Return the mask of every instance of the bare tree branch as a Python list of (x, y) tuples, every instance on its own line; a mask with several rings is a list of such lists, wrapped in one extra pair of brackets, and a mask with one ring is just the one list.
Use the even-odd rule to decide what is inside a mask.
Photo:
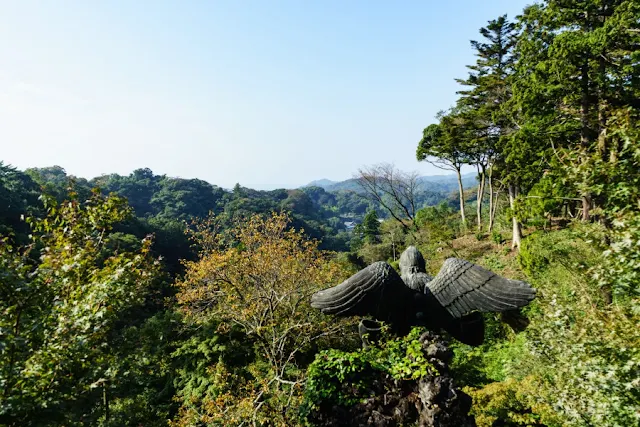
[(395, 168), (392, 164), (385, 163), (366, 167), (359, 170), (355, 178), (360, 186), (369, 198), (377, 202), (398, 222), (408, 231), (412, 228), (406, 223), (409, 222), (413, 227), (418, 228), (415, 221), (417, 193), (419, 188), (418, 175), (416, 172), (406, 173)]

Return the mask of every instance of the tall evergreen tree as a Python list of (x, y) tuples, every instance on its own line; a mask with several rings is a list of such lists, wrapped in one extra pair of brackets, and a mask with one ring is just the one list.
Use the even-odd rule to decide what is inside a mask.
[[(599, 158), (614, 162), (621, 148), (611, 135), (610, 122), (622, 107), (637, 108), (638, 82), (638, 48), (640, 44), (638, 31), (639, 7), (636, 0), (589, 0), (578, 3), (564, 0), (550, 0), (526, 9), (522, 17), (522, 32), (519, 43), (518, 79), (514, 85), (514, 98), (525, 122), (518, 130), (518, 141), (535, 139), (546, 142), (547, 157), (560, 156), (564, 165), (565, 185), (571, 188), (582, 201), (582, 215), (584, 220), (589, 220), (594, 201), (592, 192), (599, 179), (599, 173), (594, 162)], [(601, 205), (607, 202), (602, 196), (596, 202)]]
[[(498, 152), (496, 145), (500, 137), (509, 133), (511, 126), (504, 116), (504, 105), (511, 95), (511, 81), (514, 59), (513, 50), (516, 39), (516, 24), (508, 21), (504, 14), (497, 19), (489, 21), (488, 25), (480, 29), (483, 41), (470, 41), (477, 59), (475, 64), (466, 67), (470, 70), (468, 78), (455, 80), (468, 88), (457, 93), (461, 95), (458, 104), (466, 118), (469, 156), (472, 162), (477, 166), (479, 177), (477, 216), (477, 224), (479, 231), (482, 227), (482, 202), (484, 195), (487, 169), (489, 169), (489, 189), (490, 215), (493, 211), (493, 164), (497, 161)], [(493, 226), (493, 218), (491, 214), (489, 229)]]
[(363, 220), (363, 224), (365, 240), (369, 243), (375, 243), (379, 242), (380, 232), (380, 223), (378, 219), (378, 216), (375, 210), (370, 210), (364, 218)]

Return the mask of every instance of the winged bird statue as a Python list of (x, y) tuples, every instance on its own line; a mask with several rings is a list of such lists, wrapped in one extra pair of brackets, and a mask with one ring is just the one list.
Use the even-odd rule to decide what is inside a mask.
[[(403, 335), (409, 332), (411, 326), (425, 326), (433, 331), (444, 330), (463, 343), (476, 346), (482, 344), (484, 337), (484, 320), (480, 312), (504, 312), (517, 309), (526, 305), (535, 298), (536, 290), (525, 282), (507, 279), (472, 263), (458, 258), (447, 258), (436, 277), (432, 277), (426, 273), (424, 258), (415, 246), (409, 246), (402, 254), (400, 260), (400, 275), (386, 262), (376, 262), (363, 269), (338, 285), (315, 293), (311, 298), (311, 305), (326, 314), (342, 316), (373, 316), (376, 320), (389, 323), (393, 332)], [(360, 333), (376, 330), (361, 322)]]

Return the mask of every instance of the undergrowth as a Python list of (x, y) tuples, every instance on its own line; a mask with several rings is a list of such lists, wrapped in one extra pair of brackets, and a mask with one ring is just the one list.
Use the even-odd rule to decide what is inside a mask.
[(351, 352), (346, 352), (333, 349), (320, 352), (313, 363), (309, 366), (304, 401), (301, 407), (301, 416), (303, 420), (308, 418), (312, 412), (324, 408), (330, 408), (336, 405), (346, 407), (354, 405), (369, 397), (375, 388), (372, 384), (382, 376), (387, 375), (397, 380), (417, 380), (428, 375), (439, 375), (436, 369), (425, 357), (419, 338), (424, 329), (414, 328), (407, 336), (393, 339), (382, 339), (378, 345)]
[(536, 300), (523, 310), (530, 322), (525, 331), (517, 334), (496, 320), (496, 315), (487, 315), (487, 340), (483, 346), (474, 348), (454, 343), (455, 356), (452, 368), (456, 377), (474, 399), (473, 413), (479, 426), (490, 426), (497, 421), (503, 425), (522, 426), (544, 425), (549, 426), (630, 426), (640, 424), (640, 334), (638, 327), (640, 317), (623, 302), (610, 301), (600, 285), (593, 278), (593, 272), (602, 262), (601, 253), (594, 243), (585, 239), (585, 230), (580, 226), (550, 233), (537, 232), (525, 238), (518, 258), (503, 257), (498, 254), (487, 254), (477, 262), (497, 270), (501, 267), (516, 270), (539, 291)]

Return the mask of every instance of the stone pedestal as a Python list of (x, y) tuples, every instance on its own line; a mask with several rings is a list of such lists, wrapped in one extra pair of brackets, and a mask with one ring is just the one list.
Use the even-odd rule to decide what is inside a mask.
[(315, 414), (315, 424), (321, 426), (362, 426), (389, 427), (417, 425), (423, 427), (476, 427), (475, 420), (468, 414), (472, 402), (471, 397), (455, 387), (448, 371), (448, 365), (453, 355), (441, 338), (430, 332), (426, 332), (420, 337), (425, 355), (431, 364), (438, 369), (438, 375), (431, 375), (416, 381), (404, 381), (396, 380), (382, 371), (372, 386), (372, 396), (349, 408), (335, 406), (323, 413)]

